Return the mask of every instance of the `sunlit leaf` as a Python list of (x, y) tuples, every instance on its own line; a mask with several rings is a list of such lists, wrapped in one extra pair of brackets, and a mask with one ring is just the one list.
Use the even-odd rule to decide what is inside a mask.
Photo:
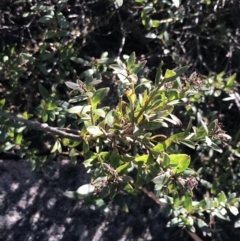
[(92, 105), (95, 108), (98, 104), (108, 93), (110, 89), (111, 88), (106, 87), (108, 88), (101, 88), (97, 90), (94, 94), (91, 99)]
[(206, 135), (205, 139), (208, 146), (211, 146), (212, 144), (212, 143), (211, 139), (207, 136)]
[(129, 163), (125, 163), (121, 165), (115, 170), (119, 173), (128, 168), (129, 167)]
[(193, 208), (192, 205), (192, 198), (191, 197), (186, 195), (185, 197), (184, 204), (187, 211), (189, 214), (191, 212)]
[(68, 110), (69, 113), (78, 114), (84, 114), (88, 113), (91, 109), (91, 105), (87, 105), (83, 106), (77, 106), (73, 107)]
[(112, 127), (114, 122), (113, 110), (112, 110), (110, 111), (109, 111), (105, 118), (104, 122), (106, 123), (104, 124), (110, 125), (108, 126)]
[(75, 164), (76, 164), (77, 158), (76, 153), (76, 149), (75, 148), (71, 148), (70, 153), (69, 151), (69, 156), (72, 163)]
[(172, 1), (174, 4), (177, 9), (180, 5), (181, 1), (181, 0), (172, 0)]
[(170, 156), (169, 154), (170, 162), (170, 167), (171, 165), (173, 169), (175, 174), (178, 174), (186, 170), (188, 167), (190, 163), (190, 156), (189, 156), (185, 154), (171, 154)]
[(161, 153), (162, 152), (169, 147), (172, 141), (170, 140), (172, 139), (168, 139), (164, 141), (157, 144), (157, 145), (152, 148), (153, 151), (157, 153)]
[(168, 173), (162, 173), (160, 174), (152, 180), (155, 184), (154, 188), (156, 191), (160, 191), (163, 187), (168, 181), (170, 176)]
[(141, 61), (140, 63), (136, 64), (137, 65), (133, 67), (135, 68), (132, 69), (132, 71), (134, 74), (138, 74), (144, 67), (146, 65), (147, 61)]
[(127, 61), (127, 69), (130, 70), (131, 70), (131, 69), (133, 66), (136, 60), (136, 55), (134, 51), (129, 57)]
[(143, 155), (139, 156), (135, 158), (135, 162), (141, 162), (146, 163), (149, 157), (149, 155)]
[(233, 74), (232, 77), (231, 75), (227, 81), (226, 85), (223, 90), (227, 92), (227, 91), (232, 90), (232, 89), (234, 86), (234, 82), (236, 78), (236, 74)]
[(240, 217), (234, 224), (234, 228), (240, 228)]
[(77, 189), (77, 190), (76, 192), (81, 195), (85, 196), (91, 194), (95, 189), (96, 188), (92, 185), (90, 184), (86, 184), (81, 186)]
[(88, 128), (87, 126), (87, 131), (92, 135), (96, 137), (97, 136), (102, 136), (104, 134), (98, 126), (89, 126)]
[(123, 4), (123, 0), (115, 0), (115, 1), (117, 8), (121, 7)]
[(165, 79), (168, 79), (172, 77), (176, 76), (176, 72), (175, 72), (171, 70), (167, 69), (164, 76)]
[(102, 109), (97, 109), (92, 112), (97, 115), (103, 117), (101, 118), (105, 118), (106, 114), (104, 110)]
[(211, 147), (212, 149), (220, 153), (224, 152), (223, 151), (222, 148), (221, 148), (216, 144), (212, 142)]
[(239, 211), (237, 207), (233, 206), (228, 206), (229, 209), (232, 214), (236, 216), (237, 215), (239, 214)]
[(190, 140), (183, 140), (179, 142), (182, 144), (183, 144), (188, 147), (192, 149), (195, 149), (196, 147), (194, 142)]

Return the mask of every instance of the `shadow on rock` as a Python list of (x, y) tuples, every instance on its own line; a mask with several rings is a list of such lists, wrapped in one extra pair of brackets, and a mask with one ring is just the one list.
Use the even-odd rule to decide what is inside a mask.
[[(62, 194), (63, 191), (71, 190), (75, 190), (82, 185), (88, 183), (89, 177), (86, 173), (82, 164), (73, 165), (69, 161), (65, 160), (58, 161), (51, 165), (51, 171), (42, 173), (36, 171), (32, 172), (30, 163), (22, 160), (16, 161), (0, 160), (0, 240), (11, 241), (87, 241), (143, 240), (173, 240), (173, 236), (172, 230), (165, 227), (167, 220), (161, 216), (159, 208), (155, 203), (146, 196), (134, 197), (125, 197), (126, 201), (129, 206), (129, 213), (123, 213), (117, 206), (110, 204), (108, 213), (101, 210), (91, 210), (82, 203), (69, 199)], [(175, 240), (180, 240), (178, 235)]]

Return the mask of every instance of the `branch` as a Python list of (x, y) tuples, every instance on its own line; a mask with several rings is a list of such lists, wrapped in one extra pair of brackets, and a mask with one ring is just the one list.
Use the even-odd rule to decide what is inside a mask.
[[(34, 129), (40, 130), (46, 132), (66, 138), (73, 140), (79, 141), (82, 140), (81, 136), (68, 133), (64, 131), (62, 131), (57, 128), (49, 126), (48, 125), (47, 123), (40, 123), (36, 121), (32, 121), (24, 119), (12, 114), (4, 112), (4, 111), (0, 109), (0, 116), (7, 118), (15, 122), (20, 122)], [(72, 129), (68, 130), (71, 131), (71, 130)]]
[(123, 25), (122, 19), (118, 9), (117, 8), (115, 4), (115, 6), (116, 10), (120, 25), (120, 28), (122, 36), (121, 42), (118, 53), (118, 57), (120, 57), (121, 54), (125, 44), (126, 38), (126, 33), (124, 28)]

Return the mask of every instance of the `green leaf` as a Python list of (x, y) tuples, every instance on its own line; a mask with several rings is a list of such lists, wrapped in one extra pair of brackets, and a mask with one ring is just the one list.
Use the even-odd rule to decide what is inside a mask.
[(65, 83), (67, 86), (68, 87), (72, 89), (74, 89), (74, 90), (79, 88), (79, 85), (76, 83), (70, 81), (66, 81)]
[(105, 118), (106, 114), (104, 110), (102, 109), (97, 109), (93, 111), (93, 113), (103, 118)]
[(222, 190), (221, 192), (218, 196), (218, 202), (221, 203), (226, 203), (227, 199), (227, 198), (224, 192)]
[(129, 163), (123, 163), (125, 164), (121, 165), (116, 169), (117, 173), (119, 173), (124, 170), (128, 168), (129, 167)]
[(39, 82), (38, 87), (39, 91), (43, 99), (49, 99), (50, 97), (50, 95), (46, 88), (41, 84)]
[(3, 58), (3, 62), (7, 62), (9, 59), (9, 57), (8, 56), (4, 56)]
[(234, 224), (234, 228), (239, 228), (240, 226), (240, 217)]
[(88, 128), (87, 126), (87, 131), (92, 135), (96, 137), (99, 136), (103, 136), (104, 134), (98, 126), (89, 126)]
[(6, 99), (1, 99), (0, 102), (0, 106), (2, 109), (5, 104), (6, 102)]
[(153, 20), (152, 22), (152, 26), (153, 28), (157, 28), (161, 23), (161, 21), (157, 20)]
[(220, 210), (214, 210), (211, 214), (214, 216), (216, 216), (221, 219), (226, 221), (230, 221), (229, 216), (224, 212), (222, 211), (225, 210), (224, 208)]
[(16, 137), (15, 142), (17, 145), (21, 144), (23, 136), (21, 135), (23, 134), (18, 134)]
[(224, 89), (223, 90), (227, 92), (228, 91), (232, 90), (234, 86), (234, 82), (236, 78), (236, 73), (231, 76), (229, 78)]
[(91, 105), (86, 105), (84, 106), (77, 106), (73, 107), (68, 110), (69, 113), (78, 114), (85, 114), (89, 112), (90, 112), (91, 108)]
[(212, 135), (214, 131), (215, 131), (218, 124), (218, 120), (215, 120), (213, 121), (209, 124), (207, 128), (208, 128), (209, 134), (210, 135)]
[(182, 144), (183, 144), (188, 147), (192, 149), (195, 149), (196, 148), (194, 142), (193, 142), (189, 140), (183, 140), (179, 142)]
[(182, 67), (176, 71), (177, 76), (181, 76), (183, 74), (189, 69), (189, 66), (184, 66)]
[(167, 69), (164, 76), (165, 79), (169, 79), (176, 76), (176, 72), (175, 72), (171, 70)]
[(135, 65), (133, 69), (132, 68), (132, 73), (137, 74), (139, 73), (137, 72), (140, 72), (144, 67), (146, 65), (147, 61), (141, 61), (139, 64)]
[(179, 7), (181, 3), (181, 0), (172, 0), (172, 1), (176, 8), (180, 8)]
[(149, 157), (149, 155), (142, 155), (137, 157), (133, 160), (136, 162), (141, 162), (146, 163)]
[(57, 140), (54, 145), (51, 151), (51, 153), (58, 151), (57, 150), (61, 153), (62, 152), (61, 143)]
[(108, 88), (101, 88), (96, 91), (91, 99), (91, 102), (94, 109), (95, 109), (95, 108), (98, 104), (108, 93), (110, 89), (111, 88), (106, 87)]
[(110, 65), (110, 69), (111, 67), (114, 71), (112, 72), (116, 74), (121, 74), (122, 75), (126, 78), (128, 74), (126, 69), (121, 66), (117, 64), (114, 64)]
[(155, 184), (154, 188), (156, 192), (157, 191), (160, 191), (163, 187), (168, 181), (170, 176), (168, 173), (162, 173), (160, 174), (152, 180)]
[(222, 148), (220, 148), (217, 144), (213, 143), (212, 142), (211, 147), (212, 149), (220, 153), (224, 152), (223, 151)]
[(182, 218), (181, 220), (179, 217), (176, 217), (174, 218), (170, 221), (168, 222), (166, 226), (169, 227), (180, 226), (178, 225), (183, 224)]
[(184, 136), (188, 136), (192, 127), (192, 120), (191, 118), (186, 129), (185, 130), (184, 134), (186, 135)]
[(81, 186), (77, 189), (77, 190), (76, 192), (81, 195), (83, 196), (87, 196), (92, 193), (94, 193), (92, 192), (96, 189), (95, 188), (93, 185), (89, 184), (85, 184)]
[(163, 127), (168, 127), (168, 126), (165, 122), (161, 121), (150, 121), (152, 122), (148, 122), (144, 124), (144, 129), (147, 130), (153, 130), (160, 129), (158, 128), (165, 126)]
[(65, 16), (60, 12), (58, 12), (57, 15), (57, 19), (60, 26), (60, 27), (65, 29), (66, 28), (70, 27), (70, 23), (66, 20)]
[(66, 120), (66, 116), (64, 115), (58, 115), (57, 124), (57, 126), (63, 128), (65, 125)]
[(175, 174), (178, 174), (186, 170), (188, 167), (190, 163), (190, 157), (188, 155), (184, 154), (171, 154), (170, 156), (169, 154), (170, 162), (170, 167), (171, 165), (173, 169)]
[(113, 110), (109, 111), (105, 118), (104, 123), (111, 127), (113, 126), (114, 121)]
[(48, 118), (48, 113), (44, 113), (42, 117), (43, 122), (47, 122)]
[(209, 230), (207, 223), (205, 223), (202, 219), (198, 218), (194, 220), (196, 221), (195, 222), (198, 227), (204, 231), (208, 233), (210, 232), (210, 228)]
[(157, 70), (156, 76), (155, 79), (155, 84), (158, 85), (161, 83), (162, 79), (162, 70), (163, 62), (161, 62)]
[(54, 15), (53, 14), (49, 15), (51, 14), (46, 14), (48, 15), (45, 15), (38, 20), (38, 22), (43, 23), (51, 23), (53, 19)]
[(228, 206), (229, 209), (232, 214), (236, 216), (237, 215), (239, 214), (238, 208), (234, 206)]
[(85, 60), (81, 58), (73, 57), (72, 57), (69, 59), (78, 64), (82, 64), (84, 66), (89, 66), (89, 61)]
[(55, 54), (54, 52), (49, 53), (45, 52), (40, 55), (41, 59), (41, 60), (45, 61), (53, 57)]
[(192, 198), (189, 196), (185, 196), (185, 200), (184, 201), (185, 207), (188, 213), (191, 213), (193, 208), (192, 205)]
[(153, 150), (153, 151), (157, 153), (161, 153), (162, 152), (169, 147), (172, 142), (172, 140), (170, 139), (168, 139), (164, 141), (159, 143), (151, 149)]
[(48, 31), (47, 31), (45, 35), (45, 39), (49, 39), (55, 37), (55, 36), (57, 32), (56, 30), (50, 30)]
[(197, 114), (199, 121), (200, 121), (203, 128), (208, 135), (208, 130), (207, 126), (204, 121), (203, 121), (201, 116), (199, 112)]
[(1, 126), (0, 133), (0, 142), (4, 142), (8, 135), (6, 128), (2, 127)]
[(136, 60), (136, 55), (134, 51), (129, 57), (127, 61), (127, 69), (130, 71), (132, 68)]
[(183, 141), (185, 137), (185, 133), (184, 132), (180, 132), (180, 133), (175, 134), (170, 137), (169, 140), (170, 138), (173, 142), (178, 144), (182, 141)]
[(148, 30), (150, 30), (151, 29), (153, 20), (151, 18), (147, 17), (145, 19), (145, 25)]
[(117, 8), (121, 7), (123, 4), (123, 0), (115, 0), (115, 1)]
[(206, 135), (205, 139), (208, 146), (211, 146), (212, 144), (212, 143), (211, 139), (207, 136)]
[[(134, 189), (130, 183), (128, 183), (124, 186), (123, 190), (128, 193), (132, 195), (136, 195), (140, 193), (135, 189)], [(124, 177), (126, 177), (125, 175), (123, 178), (124, 181)]]
[[(195, 233), (196, 230), (194, 226), (192, 225), (188, 225), (186, 226), (187, 230), (188, 230), (193, 233)], [(188, 220), (188, 222), (191, 222), (189, 220), (193, 220), (192, 219), (189, 215)]]
[(68, 146), (70, 144), (70, 140), (68, 138), (64, 138), (63, 137), (62, 142), (64, 146)]
[(71, 148), (70, 153), (69, 151), (69, 156), (72, 163), (75, 164), (76, 164), (77, 159), (76, 154), (76, 149), (75, 148)]

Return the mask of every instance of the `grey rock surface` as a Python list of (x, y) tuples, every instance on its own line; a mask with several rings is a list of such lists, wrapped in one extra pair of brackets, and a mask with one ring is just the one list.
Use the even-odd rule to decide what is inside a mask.
[(125, 213), (116, 206), (110, 203), (108, 213), (101, 210), (91, 210), (82, 203), (69, 199), (62, 194), (63, 191), (74, 191), (80, 186), (88, 182), (89, 178), (82, 164), (73, 165), (67, 160), (59, 160), (50, 165), (51, 170), (47, 172), (32, 172), (30, 163), (22, 160), (15, 161), (9, 160), (0, 160), (0, 240), (10, 241), (87, 241), (144, 240), (179, 240), (179, 237), (174, 237), (172, 230), (165, 227), (167, 220), (162, 217), (158, 206), (146, 196), (134, 197), (124, 197), (129, 206), (129, 214)]

